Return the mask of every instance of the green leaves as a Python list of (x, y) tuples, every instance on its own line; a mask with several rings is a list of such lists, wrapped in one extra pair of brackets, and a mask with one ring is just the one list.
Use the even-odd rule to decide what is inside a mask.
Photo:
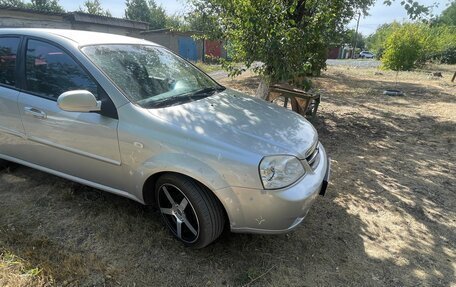
[(37, 10), (41, 11), (50, 12), (64, 13), (65, 11), (61, 5), (60, 5), (58, 0), (31, 0), (31, 3), (26, 4), (28, 8)]
[(96, 15), (105, 16), (111, 17), (112, 16), (109, 10), (105, 10), (103, 9), (99, 0), (87, 0), (84, 2), (84, 6), (79, 8), (80, 11), (83, 12), (90, 14)]
[(28, 3), (24, 3), (24, 1), (20, 0), (0, 0), (0, 6), (12, 7), (19, 8), (26, 8), (34, 10), (42, 11), (47, 12), (63, 13), (65, 12), (64, 8), (60, 5), (58, 0), (32, 0)]
[(442, 13), (440, 17), (439, 16), (437, 22), (441, 24), (451, 25), (452, 26), (456, 26), (456, 1), (453, 1)]
[(21, 0), (0, 0), (0, 6), (12, 7), (21, 8), (25, 8), (26, 4)]
[(406, 24), (392, 32), (392, 34), (386, 39), (385, 51), (383, 55), (382, 61), (384, 68), (396, 71), (410, 70), (414, 68), (418, 65), (418, 62), (422, 57), (425, 47), (425, 37), (420, 28), (412, 24)]
[(141, 21), (149, 23), (149, 27), (151, 30), (165, 28), (167, 22), (167, 18), (164, 8), (156, 4), (154, 0), (148, 0), (150, 1), (142, 0), (127, 0), (126, 3), (125, 16), (127, 19)]
[[(426, 6), (421, 4), (417, 1), (411, 0), (404, 0), (399, 3), (404, 7), (405, 11), (406, 10), (409, 17), (412, 20), (420, 19), (430, 15), (431, 9), (435, 4), (431, 6)], [(393, 0), (385, 0), (383, 3), (386, 5), (390, 6), (395, 1)]]
[(391, 33), (387, 36), (384, 47), (385, 51), (382, 60), (384, 68), (391, 69), (396, 71), (409, 70), (421, 65), (428, 59), (433, 59), (438, 60), (439, 57), (447, 57), (444, 60), (451, 63), (451, 52), (456, 46), (456, 27), (447, 25), (435, 26), (431, 26), (420, 23), (409, 23), (401, 25), (397, 24), (388, 31)]
[[(193, 4), (196, 8), (193, 13), (205, 13), (209, 15), (215, 15), (214, 30), (219, 30), (224, 39), (229, 43), (228, 47), (233, 62), (240, 62), (248, 67), (255, 66), (254, 70), (274, 82), (287, 81), (299, 86), (305, 85), (301, 78), (307, 75), (317, 75), (325, 66), (328, 46), (335, 41), (336, 37), (343, 29), (344, 25), (350, 21), (355, 11), (359, 9), (363, 10), (373, 3), (373, 0), (335, 0), (329, 1), (305, 0), (192, 0)], [(239, 68), (228, 63), (223, 63), (234, 75), (240, 72)], [(263, 65), (257, 65), (259, 61)]]

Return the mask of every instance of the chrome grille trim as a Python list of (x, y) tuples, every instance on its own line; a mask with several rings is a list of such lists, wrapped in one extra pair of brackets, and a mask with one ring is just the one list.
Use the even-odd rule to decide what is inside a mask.
[(309, 148), (305, 154), (305, 158), (307, 158), (314, 153), (317, 148), (319, 144), (319, 143), (318, 139), (311, 147), (312, 148)]
[(307, 160), (310, 166), (311, 165), (315, 162), (315, 161), (319, 153), (319, 149), (316, 149), (314, 153), (307, 158)]
[(318, 158), (319, 152), (319, 144), (317, 141), (317, 144), (310, 149), (309, 150), (307, 154), (309, 155), (307, 157), (306, 155), (306, 160), (309, 166), (313, 169), (315, 169), (317, 165), (318, 167), (319, 161), (319, 156)]

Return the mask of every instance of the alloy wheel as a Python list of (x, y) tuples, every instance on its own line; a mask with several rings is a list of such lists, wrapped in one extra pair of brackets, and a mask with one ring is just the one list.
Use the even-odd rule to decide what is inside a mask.
[(158, 204), (164, 221), (176, 237), (187, 243), (193, 243), (198, 239), (200, 231), (199, 221), (195, 210), (191, 203), (182, 191), (174, 185), (170, 184), (164, 184), (160, 186), (158, 193)]

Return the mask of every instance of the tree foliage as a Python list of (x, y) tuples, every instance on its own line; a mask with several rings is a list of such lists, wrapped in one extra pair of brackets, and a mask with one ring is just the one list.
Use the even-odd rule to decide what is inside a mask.
[(0, 0), (0, 6), (12, 7), (17, 8), (26, 8), (40, 11), (47, 12), (63, 13), (65, 12), (64, 8), (60, 5), (58, 0), (33, 0), (29, 3), (25, 3), (21, 0)]
[(215, 10), (210, 9), (206, 9), (206, 2), (194, 2), (194, 9), (189, 13), (185, 16), (185, 20), (188, 24), (188, 29), (195, 31), (200, 31), (204, 33), (206, 38), (211, 39), (220, 39), (224, 38), (222, 29), (221, 24), (218, 20), (219, 19), (218, 15)]
[(125, 17), (127, 19), (145, 22), (149, 22), (150, 20), (151, 15), (147, 1), (143, 0), (127, 0), (126, 2)]
[(163, 7), (159, 5), (156, 4), (155, 1), (151, 0), (149, 2), (149, 7), (151, 15), (151, 19), (149, 22), (150, 26), (148, 27), (151, 29), (158, 29), (165, 28), (166, 26), (167, 16), (165, 11)]
[(401, 24), (396, 22), (380, 26), (374, 34), (370, 35), (367, 39), (368, 48), (372, 50), (378, 55), (383, 56), (382, 60), (384, 68), (396, 70), (409, 70), (421, 65), (428, 61), (435, 61), (443, 63), (456, 64), (456, 27), (450, 20), (456, 8), (455, 1), (446, 9), (442, 13), (435, 22), (429, 22), (416, 21), (412, 23)]
[(385, 44), (387, 39), (391, 34), (394, 30), (400, 27), (400, 24), (397, 22), (391, 22), (393, 23), (389, 23), (381, 25), (376, 31), (376, 32), (370, 35), (366, 38), (366, 43), (367, 49), (374, 53), (378, 58), (382, 58), (383, 52), (385, 48)]
[(438, 18), (437, 22), (440, 24), (455, 26), (456, 26), (456, 1), (453, 1), (442, 13)]
[(95, 15), (106, 16), (110, 17), (112, 16), (109, 10), (107, 10), (103, 9), (99, 0), (86, 0), (84, 3), (82, 9), (80, 6), (79, 10), (82, 12), (83, 12)]
[(426, 61), (431, 60), (447, 63), (454, 63), (456, 47), (456, 26), (440, 25), (436, 26), (420, 23), (408, 23), (400, 25), (396, 23), (390, 30), (390, 34), (386, 38), (384, 46), (384, 54), (382, 60), (384, 68), (395, 70), (410, 70), (425, 63)]
[(10, 7), (21, 8), (25, 8), (26, 4), (21, 0), (0, 0), (0, 6)]
[(421, 26), (416, 24), (405, 24), (399, 28), (394, 30), (388, 37), (385, 44), (385, 51), (382, 58), (382, 63), (384, 68), (398, 71), (411, 70), (420, 64), (420, 60), (424, 59), (425, 51), (428, 39)]
[(64, 8), (60, 5), (58, 0), (31, 0), (31, 1), (28, 5), (27, 3), (27, 8), (29, 8), (40, 11), (47, 12), (52, 12), (63, 13), (65, 12)]
[(353, 45), (355, 41), (356, 43), (356, 48), (363, 50), (366, 48), (366, 39), (363, 34), (359, 32), (357, 34), (355, 29), (349, 29), (345, 31), (344, 31), (341, 36), (342, 38), (340, 43), (344, 44), (348, 44)]
[[(401, 0), (400, 3), (403, 6), (407, 13), (410, 19), (415, 20), (422, 18), (425, 16), (429, 15), (433, 6), (438, 4), (430, 5), (432, 6), (427, 6), (423, 5), (416, 1), (412, 0)], [(384, 4), (389, 6), (396, 0), (384, 0)]]
[[(344, 27), (353, 17), (356, 12), (360, 10), (366, 13), (369, 6), (373, 4), (374, 0), (335, 0), (331, 1), (303, 0), (194, 0), (193, 4), (201, 15), (214, 16), (215, 21), (222, 32), (225, 39), (229, 42), (234, 62), (242, 62), (249, 68), (256, 62), (261, 62), (263, 65), (254, 65), (256, 70), (265, 80), (274, 82), (289, 81), (296, 86), (300, 86), (304, 84), (301, 80), (304, 75), (317, 74), (325, 67), (327, 48), (333, 40), (335, 34), (344, 31)], [(228, 66), (234, 75), (241, 71), (232, 66)]]
[(166, 28), (170, 28), (174, 30), (188, 30), (188, 25), (185, 20), (185, 18), (177, 14), (173, 14), (175, 15), (167, 15), (166, 20)]
[(154, 0), (145, 1), (147, 0), (127, 0), (126, 3), (125, 16), (127, 19), (146, 22), (149, 23), (149, 28), (153, 30), (154, 29), (161, 29), (166, 27), (167, 20), (167, 16), (162, 6), (156, 4)]
[(426, 60), (435, 61), (448, 64), (456, 64), (456, 26), (446, 25), (440, 25), (431, 27), (429, 33), (430, 33), (429, 48), (426, 55)]

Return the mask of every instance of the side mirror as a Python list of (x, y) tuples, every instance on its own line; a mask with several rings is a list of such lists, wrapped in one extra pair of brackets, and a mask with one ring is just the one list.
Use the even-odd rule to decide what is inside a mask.
[(101, 101), (97, 101), (95, 97), (91, 92), (84, 90), (73, 90), (75, 91), (70, 91), (63, 93), (58, 97), (57, 102), (59, 108), (65, 111), (72, 112), (86, 112), (101, 111)]

